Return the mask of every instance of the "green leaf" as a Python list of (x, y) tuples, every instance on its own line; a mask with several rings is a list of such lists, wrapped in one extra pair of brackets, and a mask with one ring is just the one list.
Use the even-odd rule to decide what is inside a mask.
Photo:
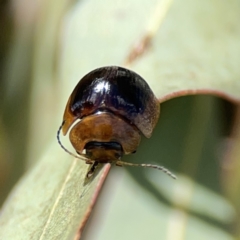
[[(133, 68), (148, 81), (161, 101), (182, 95), (199, 93), (219, 95), (234, 100), (240, 100), (240, 73), (238, 65), (240, 61), (240, 46), (239, 42), (240, 36), (240, 29), (238, 23), (240, 20), (240, 10), (239, 1), (235, 0), (230, 2), (214, 0), (210, 1), (199, 1), (183, 0), (181, 1), (173, 1), (168, 13), (153, 37), (145, 54), (138, 58), (133, 64)], [(143, 40), (151, 31), (151, 27), (146, 32)], [(167, 1), (159, 1), (162, 3)]]
[(2, 210), (0, 223), (1, 227), (0, 239), (73, 239), (81, 226), (86, 220), (93, 205), (95, 201), (102, 184), (109, 169), (109, 165), (106, 165), (100, 172), (98, 171), (93, 179), (87, 179), (85, 178), (88, 167), (89, 166), (77, 159), (66, 158), (66, 154), (60, 154), (56, 156), (57, 149), (56, 143), (27, 175), (26, 174), (18, 184), (10, 195)]
[[(72, 239), (81, 235), (83, 227), (87, 220), (100, 189), (109, 169), (109, 164), (100, 170), (88, 183), (85, 178), (88, 166), (84, 162), (72, 159), (58, 147), (55, 137), (57, 126), (62, 120), (62, 114), (68, 97), (78, 80), (85, 74), (94, 68), (106, 65), (127, 65), (145, 78), (161, 101), (180, 95), (202, 93), (215, 94), (236, 100), (240, 100), (240, 73), (239, 69), (240, 55), (239, 29), (240, 15), (239, 1), (233, 0), (231, 2), (214, 0), (194, 1), (143, 0), (119, 1), (102, 0), (76, 1), (71, 5), (66, 1), (52, 1), (42, 2), (38, 22), (34, 24), (37, 36), (34, 42), (33, 88), (31, 94), (30, 135), (28, 154), (31, 164), (36, 163), (16, 186), (4, 204), (0, 217), (0, 239)], [(141, 217), (148, 212), (156, 213), (149, 232), (154, 235), (152, 228), (158, 231), (158, 225), (169, 226), (166, 218), (169, 209), (162, 207), (160, 212), (155, 212), (151, 200), (147, 199), (149, 209), (136, 209), (134, 222), (143, 221), (133, 229), (134, 233), (146, 227), (148, 220)], [(183, 166), (188, 166), (194, 179), (195, 170), (194, 165), (189, 165), (189, 159), (194, 156), (194, 163), (200, 162), (200, 151), (205, 135), (198, 132), (201, 138), (197, 145), (196, 152), (189, 152), (187, 144), (183, 148), (187, 162), (183, 162)], [(120, 204), (129, 201), (130, 209), (140, 197), (134, 195), (127, 194), (118, 196), (117, 210), (126, 216), (127, 208)], [(226, 221), (221, 220), (224, 216), (213, 213), (215, 220), (226, 223), (233, 218), (232, 206), (225, 200), (219, 202), (228, 217)], [(148, 145), (144, 155), (137, 155), (138, 161), (145, 162), (152, 158), (151, 145), (159, 144), (160, 135), (155, 135), (155, 140)], [(158, 197), (160, 191), (163, 199), (167, 200), (163, 190), (156, 191), (147, 177), (139, 174), (135, 179), (147, 181), (149, 189)], [(217, 239), (232, 239), (227, 233), (216, 226), (214, 236), (224, 236)], [(205, 193), (209, 204), (216, 199), (204, 191), (200, 191), (201, 200)], [(190, 232), (196, 229), (210, 229), (193, 221), (194, 228), (190, 227)], [(201, 210), (202, 204), (195, 204), (190, 210), (198, 214)], [(191, 196), (184, 204), (184, 208), (188, 209), (188, 204), (193, 196), (191, 187), (187, 192)], [(179, 206), (174, 202), (168, 207), (178, 213)], [(186, 232), (185, 214), (181, 221), (185, 233)], [(122, 226), (115, 224), (122, 239)], [(170, 114), (164, 121), (168, 122), (175, 116)], [(165, 149), (169, 151), (172, 144), (171, 140)], [(192, 133), (185, 137), (191, 142)], [(169, 141), (166, 134), (162, 143)], [(108, 197), (104, 203), (108, 206), (110, 201)], [(180, 108), (182, 112), (186, 109), (187, 104)], [(114, 229), (107, 227), (105, 234)], [(169, 130), (172, 126), (167, 124), (165, 130)], [(55, 67), (56, 59), (58, 63), (57, 72)], [(180, 131), (184, 129), (183, 125), (177, 129)], [(199, 135), (193, 134), (195, 141)], [(58, 50), (56, 41), (61, 44)], [(208, 123), (205, 118), (201, 123)], [(196, 185), (196, 190), (203, 190)], [(177, 171), (177, 160), (174, 166)], [(157, 222), (161, 213), (161, 221)], [(180, 162), (185, 159), (178, 157)], [(180, 184), (185, 181), (180, 178)], [(38, 157), (43, 152), (43, 157)]]

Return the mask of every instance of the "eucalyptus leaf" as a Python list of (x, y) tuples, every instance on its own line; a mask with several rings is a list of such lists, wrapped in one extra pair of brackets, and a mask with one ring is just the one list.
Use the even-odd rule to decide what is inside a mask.
[[(60, 80), (48, 89), (47, 84), (41, 87), (35, 86), (32, 99), (31, 137), (29, 155), (33, 160), (36, 149), (40, 152), (40, 147), (51, 145), (44, 153), (35, 166), (30, 169), (14, 189), (3, 206), (0, 217), (0, 239), (72, 239), (80, 236), (84, 225), (90, 213), (95, 200), (109, 169), (108, 164), (96, 174), (93, 179), (88, 182), (85, 178), (88, 166), (79, 160), (72, 159), (55, 144), (48, 142), (56, 142), (54, 134), (55, 128), (46, 120), (53, 118), (52, 123), (62, 122), (61, 116), (69, 94), (82, 76), (94, 68), (106, 65), (123, 65), (130, 53), (139, 42), (149, 36), (149, 45), (144, 46), (144, 51), (133, 61), (128, 63), (128, 67), (133, 69), (145, 78), (153, 89), (157, 97), (162, 101), (174, 96), (199, 93), (217, 94), (232, 99), (240, 100), (240, 73), (239, 69), (240, 55), (240, 30), (239, 26), (240, 18), (240, 10), (239, 1), (235, 0), (227, 1), (209, 0), (199, 1), (183, 0), (179, 1), (135, 0), (126, 1), (95, 0), (77, 1), (69, 5), (62, 17), (58, 15), (57, 21), (53, 21), (50, 30), (57, 28), (62, 33), (57, 35), (60, 44), (57, 74), (54, 67), (55, 59), (51, 53), (51, 64), (47, 64), (42, 68), (45, 59), (41, 53), (36, 54), (35, 76), (36, 84), (41, 80), (54, 78)], [(41, 17), (51, 17), (56, 1), (50, 1), (46, 12)], [(38, 115), (33, 114), (47, 103), (53, 107), (43, 111)], [(39, 38), (49, 36), (53, 39), (57, 39), (55, 35), (43, 35), (39, 32)], [(37, 50), (42, 41), (37, 41), (35, 46)], [(56, 87), (57, 91), (56, 97), (51, 97)], [(50, 71), (44, 71), (50, 66)], [(46, 143), (43, 139), (50, 139)], [(41, 25), (41, 30), (46, 25)]]
[[(15, 188), (10, 195), (1, 212), (0, 224), (1, 228), (0, 235), (0, 239), (73, 239), (78, 231), (81, 221), (86, 221), (84, 217), (88, 209), (90, 210), (96, 199), (96, 195), (101, 187), (108, 170), (109, 164), (104, 167), (102, 171), (97, 173), (93, 179), (85, 179), (88, 166), (84, 162), (78, 159), (71, 159), (71, 157), (66, 158), (65, 154), (55, 155), (58, 146), (54, 145), (40, 160), (35, 167), (24, 176)], [(53, 161), (53, 156), (55, 156), (56, 161)]]
[(239, 68), (240, 56), (240, 28), (238, 23), (240, 22), (240, 3), (238, 0), (224, 1), (213, 0), (209, 1), (206, 0), (202, 1), (180, 0), (182, 1), (173, 1), (168, 13), (162, 24), (153, 37), (150, 45), (145, 54), (134, 62), (132, 67), (147, 80), (161, 101), (178, 96), (197, 93), (212, 94), (222, 96), (239, 101), (240, 97), (240, 72)]

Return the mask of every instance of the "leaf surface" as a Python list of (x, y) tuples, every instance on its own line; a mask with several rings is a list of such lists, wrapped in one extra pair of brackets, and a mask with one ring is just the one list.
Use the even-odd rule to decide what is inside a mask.
[[(97, 0), (77, 1), (67, 8), (63, 18), (60, 14), (55, 22), (48, 26), (48, 30), (56, 28), (60, 25), (58, 38), (60, 42), (59, 59), (58, 69), (56, 74), (45, 72), (41, 64), (45, 62), (45, 69), (49, 67), (46, 57), (40, 56), (34, 70), (39, 74), (44, 72), (48, 76), (41, 76), (36, 79), (46, 79), (54, 77), (59, 80), (56, 85), (51, 85), (51, 93), (57, 87), (56, 97), (45, 95), (48, 84), (44, 85), (36, 85), (32, 100), (33, 110), (41, 109), (41, 96), (45, 96), (44, 100), (56, 109), (55, 114), (43, 111), (40, 115), (33, 117), (31, 126), (40, 126), (32, 130), (32, 140), (37, 136), (42, 140), (47, 131), (50, 140), (55, 143), (55, 137), (52, 132), (47, 130), (42, 123), (49, 124), (45, 119), (53, 118), (53, 122), (61, 121), (62, 115), (67, 98), (79, 79), (85, 74), (94, 68), (106, 65), (124, 65), (134, 70), (144, 77), (153, 89), (157, 97), (162, 101), (172, 97), (192, 93), (201, 93), (216, 94), (236, 100), (240, 100), (240, 73), (239, 69), (240, 55), (240, 30), (239, 26), (240, 18), (240, 6), (238, 0), (226, 1), (194, 1), (189, 0), (173, 1), (142, 0), (140, 5), (138, 0), (125, 1)], [(79, 160), (72, 160), (55, 145), (46, 150), (34, 168), (29, 171), (17, 185), (7, 200), (1, 212), (0, 219), (1, 232), (0, 239), (72, 239), (75, 235), (79, 237), (100, 189), (109, 169), (109, 164), (101, 169), (92, 181), (84, 182), (88, 166)], [(44, 35), (39, 34), (38, 44), (48, 36), (46, 31)], [(31, 140), (30, 149), (34, 149), (40, 145)], [(48, 10), (46, 16), (51, 17), (52, 12)], [(49, 4), (49, 8), (54, 9), (55, 4)], [(54, 69), (54, 58), (51, 63)], [(130, 54), (135, 57), (129, 59)], [(56, 41), (53, 35), (52, 42)], [(30, 155), (34, 156), (34, 150)], [(56, 98), (58, 107), (56, 108)], [(43, 13), (42, 18), (46, 17)]]

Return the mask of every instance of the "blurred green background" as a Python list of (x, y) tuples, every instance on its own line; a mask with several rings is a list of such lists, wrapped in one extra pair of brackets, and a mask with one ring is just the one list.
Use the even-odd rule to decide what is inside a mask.
[[(204, 239), (240, 239), (240, 170), (238, 159), (240, 155), (238, 151), (239, 141), (239, 107), (225, 100), (212, 96), (203, 95), (176, 98), (161, 104), (161, 116), (157, 127), (151, 139), (143, 139), (137, 153), (132, 156), (123, 157), (125, 161), (156, 163), (165, 166), (178, 176), (178, 180), (174, 181), (166, 175), (153, 169), (135, 168), (112, 168), (95, 209), (85, 229), (83, 239)], [(17, 1), (1, 0), (0, 5), (0, 87), (0, 199), (1, 205), (16, 182), (44, 153), (49, 144), (55, 141), (55, 137), (68, 96), (76, 83), (90, 67), (101, 63), (102, 52), (91, 52), (91, 44), (89, 48), (89, 59), (79, 57), (79, 67), (76, 62), (67, 64), (76, 70), (71, 74), (71, 68), (62, 69), (69, 59), (60, 60), (66, 55), (62, 46), (66, 45), (68, 30), (66, 22), (75, 15), (84, 15), (88, 4), (92, 4), (92, 20), (96, 14), (102, 14), (98, 7), (94, 8), (95, 1), (31, 1), (27, 0)], [(102, 39), (97, 38), (99, 29), (93, 30), (92, 25), (84, 23), (84, 27), (77, 31), (82, 31), (84, 36), (92, 35), (92, 44), (106, 41), (109, 37), (106, 28)], [(125, 56), (117, 46), (116, 52), (111, 52), (103, 65), (121, 63)], [(116, 7), (126, 4), (126, 9), (132, 6), (123, 1), (116, 1)], [(109, 45), (99, 44), (102, 51), (111, 51)], [(124, 17), (124, 11), (118, 10), (118, 19)], [(75, 80), (69, 81), (64, 77), (68, 74)], [(111, 55), (121, 56), (111, 61)], [(107, 4), (101, 7), (107, 12)], [(148, 3), (149, 8), (157, 2)], [(239, 6), (238, 2), (232, 1), (235, 5)], [(81, 53), (81, 42), (78, 46)], [(100, 58), (95, 62), (97, 54)], [(112, 30), (121, 33), (119, 29)]]

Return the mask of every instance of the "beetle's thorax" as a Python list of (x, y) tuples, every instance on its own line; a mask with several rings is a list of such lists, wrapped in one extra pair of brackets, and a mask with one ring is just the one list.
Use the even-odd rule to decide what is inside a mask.
[(136, 151), (141, 139), (140, 133), (135, 126), (130, 124), (120, 117), (110, 112), (106, 111), (99, 111), (94, 114), (85, 117), (78, 122), (73, 127), (70, 132), (70, 140), (72, 144), (76, 151), (82, 154), (84, 149), (86, 150), (86, 156), (93, 160), (101, 162), (109, 162), (117, 160), (121, 158), (123, 154), (129, 154)]

